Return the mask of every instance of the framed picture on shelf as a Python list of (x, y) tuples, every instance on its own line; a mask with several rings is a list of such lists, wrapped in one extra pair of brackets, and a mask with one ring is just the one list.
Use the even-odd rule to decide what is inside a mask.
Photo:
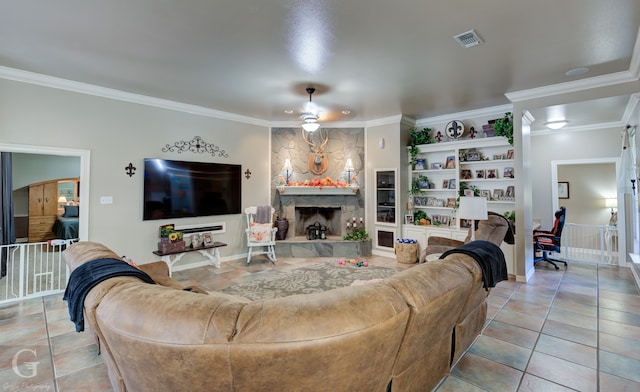
[(558, 182), (558, 198), (561, 199), (569, 199), (569, 182)]
[(505, 167), (504, 170), (503, 177), (506, 178), (514, 178), (514, 172), (513, 167)]
[(498, 177), (498, 170), (496, 169), (488, 169), (487, 171), (486, 178), (491, 179), (497, 179)]
[(416, 159), (414, 165), (414, 169), (417, 170), (425, 170), (425, 166), (426, 164), (425, 159)]
[(469, 219), (461, 219), (460, 222), (460, 227), (463, 228), (470, 228), (473, 221)]
[(467, 197), (471, 197), (475, 196), (474, 193), (475, 192), (471, 189), (465, 189), (464, 192), (464, 196)]
[(465, 180), (474, 178), (473, 177), (472, 175), (472, 171), (467, 169), (463, 169), (462, 171), (461, 169), (461, 179)]
[(443, 189), (448, 189), (449, 185), (449, 181), (450, 180), (447, 179), (443, 180), (442, 190)]
[(436, 206), (436, 198), (430, 197), (429, 197), (426, 202), (426, 206)]
[(505, 197), (510, 198), (514, 198), (515, 196), (515, 190), (514, 186), (508, 186), (505, 193)]
[(495, 154), (493, 157), (494, 160), (502, 160), (502, 154)]
[(448, 188), (451, 189), (455, 189), (456, 187), (456, 179), (450, 179), (448, 184)]
[(445, 200), (441, 199), (436, 199), (435, 204), (436, 207), (444, 207), (445, 205)]
[(456, 227), (456, 217), (450, 217), (449, 222), (449, 227)]
[(204, 233), (203, 233), (202, 237), (204, 246), (208, 246), (212, 244), (213, 241), (212, 240), (211, 234), (208, 232)]
[(411, 214), (406, 214), (404, 217), (404, 223), (407, 224), (413, 224), (413, 215)]
[(443, 168), (443, 167), (442, 163), (438, 163), (440, 162), (436, 163), (431, 163), (430, 169), (435, 170), (439, 170)]
[(440, 218), (439, 222), (440, 220), (441, 225), (446, 226), (450, 225), (449, 224), (449, 216), (443, 215), (442, 215), (438, 218)]
[(480, 153), (475, 151), (471, 151), (466, 153), (466, 160), (469, 161), (479, 161), (480, 159)]
[(502, 189), (495, 189), (493, 192), (493, 198), (496, 200), (500, 200), (502, 198), (504, 193)]
[(447, 204), (446, 206), (450, 208), (455, 208), (456, 204), (456, 198), (448, 198), (447, 200)]
[(514, 151), (515, 150), (511, 149), (507, 151), (507, 158), (505, 159), (514, 159)]
[(481, 190), (481, 197), (485, 197), (489, 202), (491, 199), (491, 192), (488, 190)]
[(455, 156), (448, 156), (446, 160), (446, 166), (445, 164), (446, 169), (455, 169)]
[(434, 224), (439, 223), (440, 221), (441, 216), (439, 215), (432, 215), (431, 218), (431, 223)]
[(480, 169), (476, 170), (476, 178), (479, 179), (484, 179), (485, 177), (485, 170), (483, 169)]

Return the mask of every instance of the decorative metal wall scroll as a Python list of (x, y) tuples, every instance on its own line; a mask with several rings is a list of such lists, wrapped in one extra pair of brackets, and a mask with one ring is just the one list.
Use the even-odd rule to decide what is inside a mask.
[(252, 174), (250, 170), (248, 169), (247, 169), (244, 174), (247, 180), (248, 179), (250, 178)]
[(163, 149), (162, 147), (162, 152), (176, 152), (180, 153), (184, 152), (203, 153), (209, 153), (213, 156), (223, 157), (227, 158), (228, 156), (225, 150), (220, 149), (220, 147), (214, 144), (206, 142), (199, 136), (195, 136), (192, 140), (188, 141), (176, 141), (173, 145), (167, 144)]
[(131, 162), (130, 162), (128, 166), (125, 167), (125, 171), (128, 176), (131, 177), (135, 174), (136, 169), (137, 168), (133, 166)]

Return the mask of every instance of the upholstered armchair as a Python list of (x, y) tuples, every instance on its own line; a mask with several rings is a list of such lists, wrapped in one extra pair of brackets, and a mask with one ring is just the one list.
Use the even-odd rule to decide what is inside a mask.
[[(475, 239), (488, 241), (500, 246), (503, 241), (509, 244), (515, 244), (515, 239), (513, 229), (510, 222), (502, 215), (494, 212), (488, 211), (488, 220), (476, 221), (477, 227), (475, 231)], [(468, 234), (464, 242), (455, 239), (432, 236), (428, 238), (427, 245), (420, 256), (420, 263), (425, 262), (428, 256), (432, 254), (439, 254), (469, 242), (471, 238), (471, 229)]]

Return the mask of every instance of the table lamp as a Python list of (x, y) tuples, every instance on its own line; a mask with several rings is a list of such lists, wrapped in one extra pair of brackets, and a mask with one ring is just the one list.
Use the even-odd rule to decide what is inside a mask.
[(475, 241), (475, 220), (484, 220), (488, 219), (487, 204), (486, 198), (482, 197), (460, 197), (458, 212), (458, 219), (467, 219), (472, 220), (471, 227), (471, 241)]

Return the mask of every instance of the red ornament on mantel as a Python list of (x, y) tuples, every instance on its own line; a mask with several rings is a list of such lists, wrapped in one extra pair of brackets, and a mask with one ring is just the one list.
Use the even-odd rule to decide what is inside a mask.
[(443, 135), (439, 130), (434, 137), (438, 143), (441, 142), (444, 136)]

